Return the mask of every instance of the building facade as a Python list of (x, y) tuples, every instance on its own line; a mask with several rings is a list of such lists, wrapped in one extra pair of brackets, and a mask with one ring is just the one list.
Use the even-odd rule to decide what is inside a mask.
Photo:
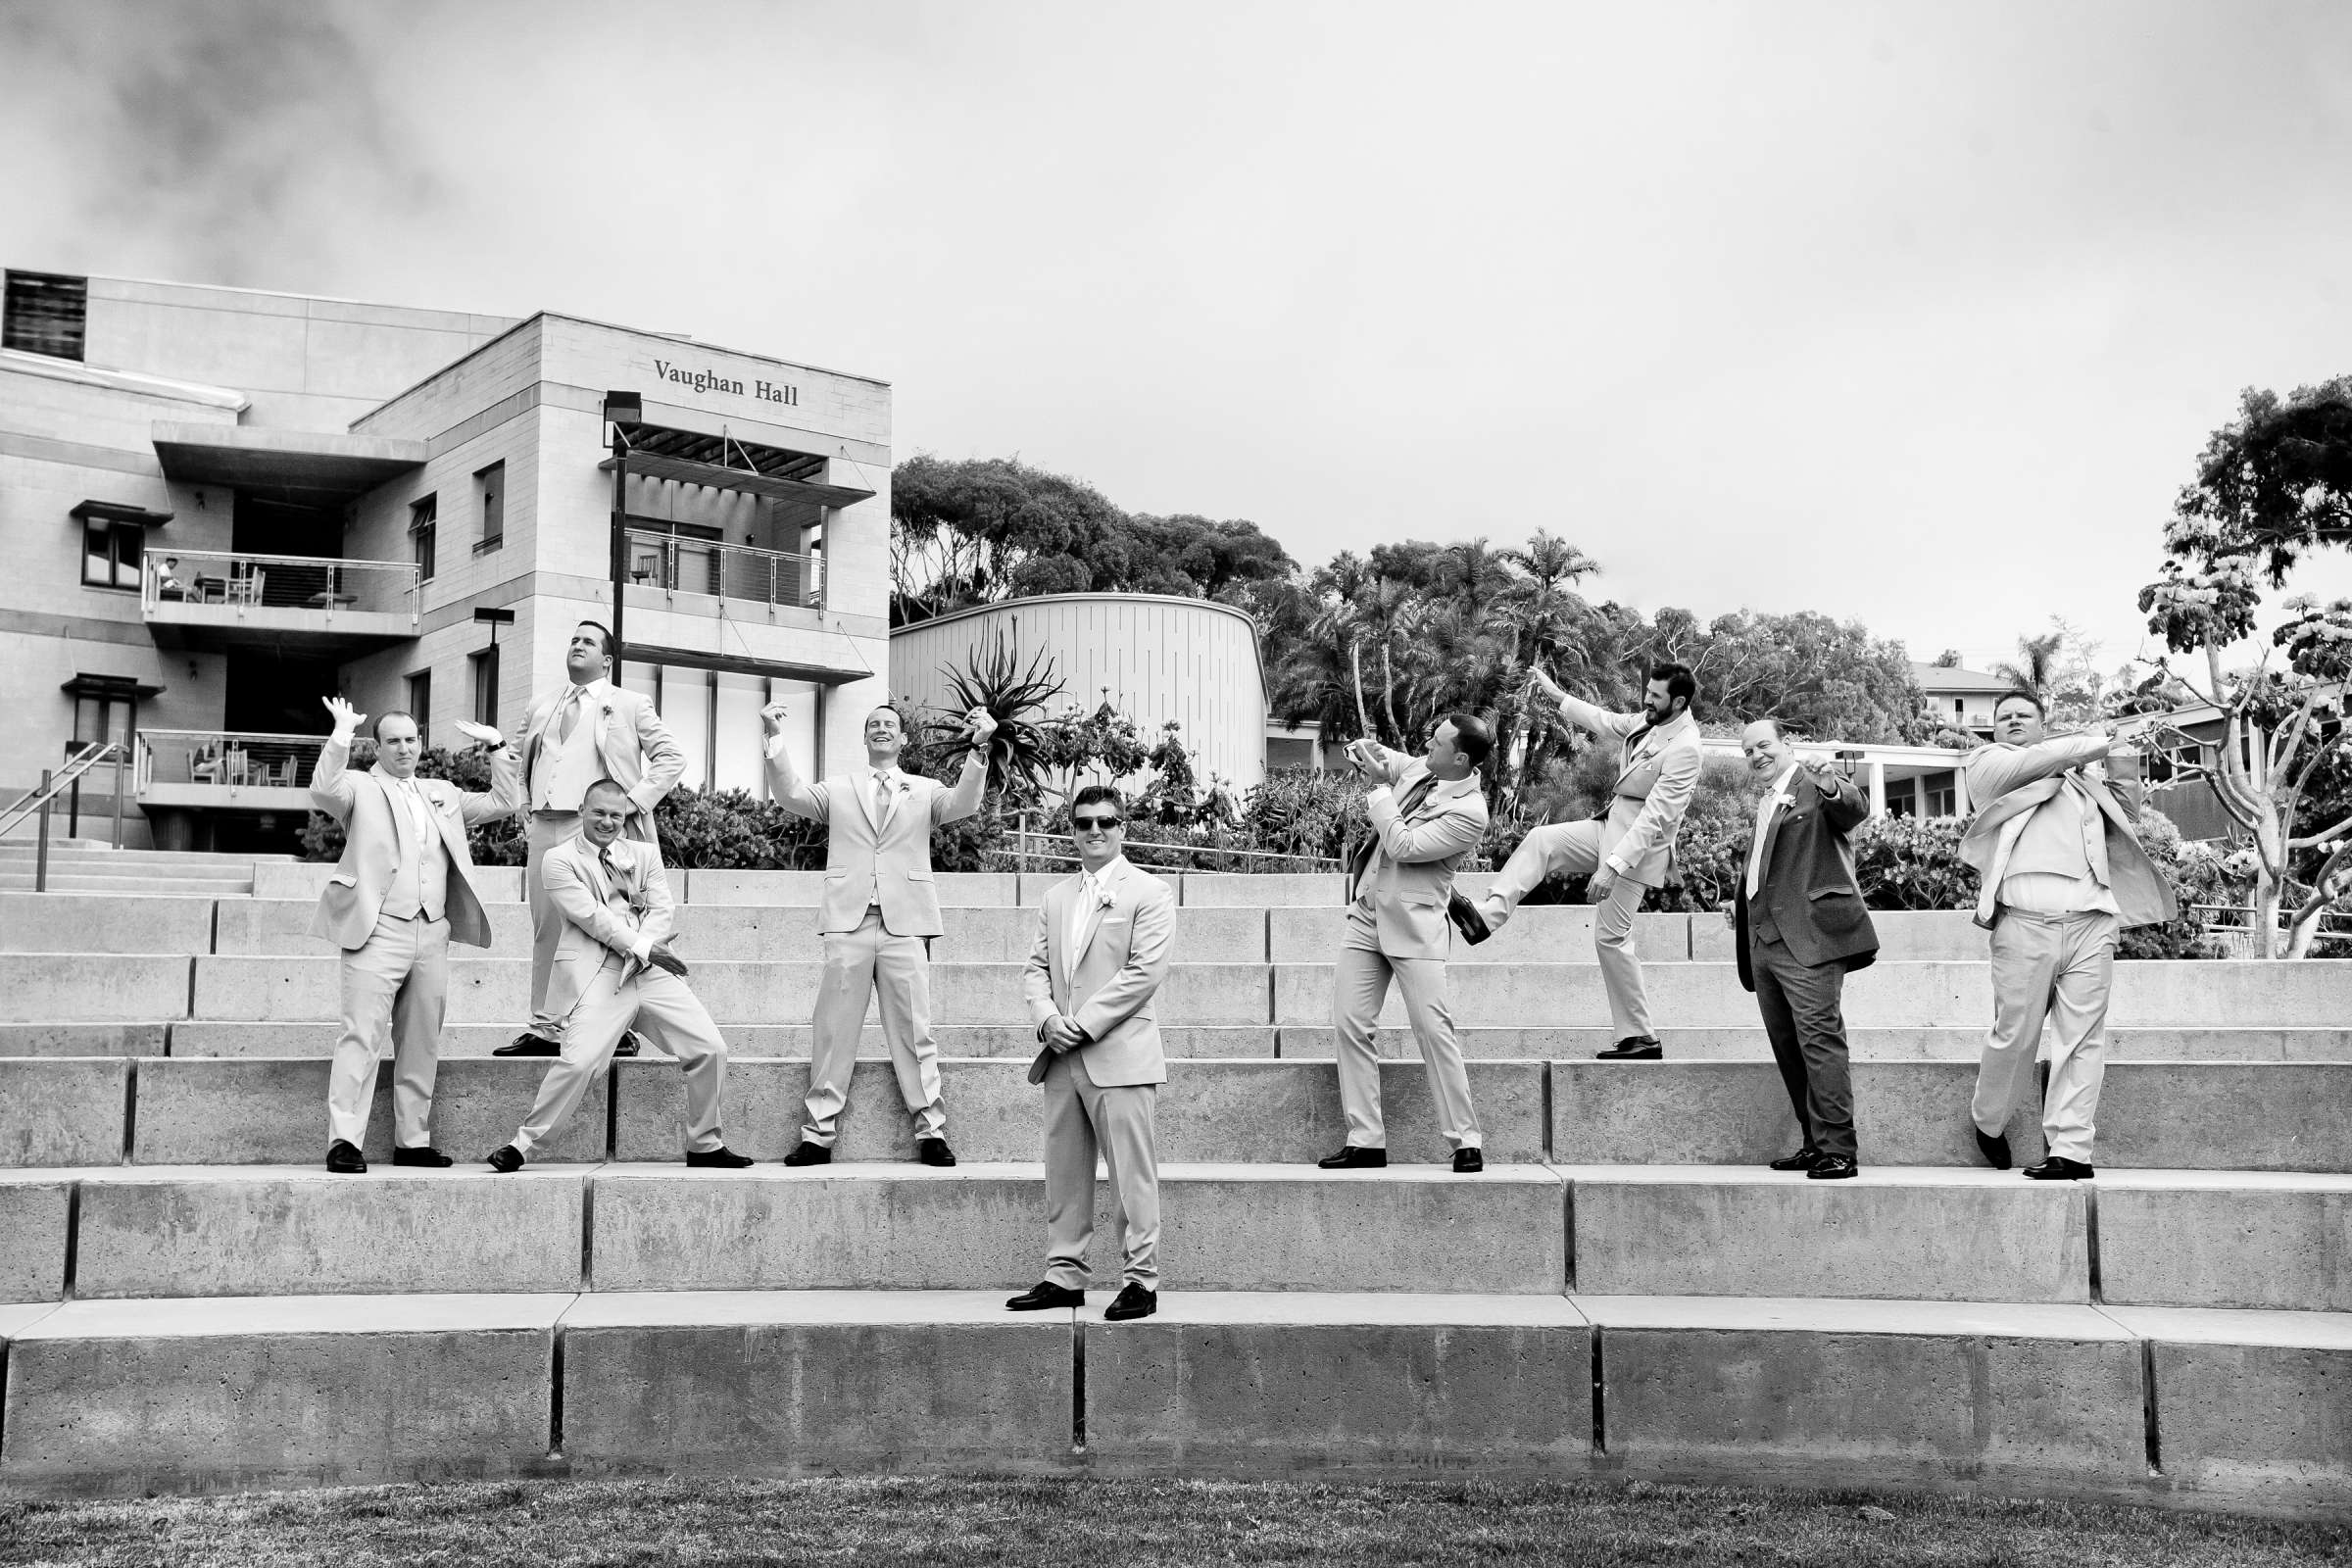
[(1023, 665), (1042, 652), (1064, 690), (1048, 708), (1092, 710), (1105, 704), (1133, 719), (1148, 744), (1156, 741), (1165, 723), (1176, 722), (1202, 783), (1221, 778), (1237, 796), (1258, 785), (1267, 767), (1267, 697), (1254, 625), (1244, 612), (1207, 600), (1143, 594), (1073, 594), (1037, 597), (960, 610), (894, 630), (890, 639), (891, 691), (914, 706), (946, 712), (956, 710), (949, 678), (999, 645), (1015, 650)]
[[(623, 684), (650, 693), (688, 754), (687, 786), (760, 790), (759, 709), (781, 697), (807, 765), (856, 753), (859, 714), (886, 695), (891, 389), (881, 381), (553, 314), (512, 319), (215, 288), (9, 270), (0, 356), (0, 530), (16, 566), (0, 584), (0, 696), (22, 741), (0, 764), (0, 790), (13, 797), (90, 741), (129, 741), (128, 842), (177, 847), (283, 848), (307, 812), (308, 769), (328, 725), (320, 698), (338, 692), (368, 713), (409, 710), (433, 741), (461, 744), (453, 719), (518, 725), (531, 695), (564, 681), (564, 646), (579, 618), (618, 624)], [(82, 815), (111, 814), (111, 772), (84, 783)]]

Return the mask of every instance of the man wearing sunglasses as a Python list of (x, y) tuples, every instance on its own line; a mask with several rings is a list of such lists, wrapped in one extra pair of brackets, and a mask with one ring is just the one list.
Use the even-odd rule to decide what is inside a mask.
[(1447, 911), (1455, 869), (1480, 844), (1490, 817), (1477, 770), (1493, 747), (1491, 728), (1471, 713), (1455, 713), (1439, 724), (1420, 760), (1388, 750), (1367, 738), (1348, 743), (1348, 760), (1372, 787), (1364, 802), (1372, 832), (1350, 859), (1347, 928), (1334, 978), (1339, 1085), (1348, 1133), (1345, 1148), (1318, 1162), (1323, 1169), (1380, 1168), (1388, 1163), (1375, 1028), (1393, 977), (1401, 990), (1443, 1131), (1454, 1148), (1453, 1170), (1467, 1174), (1483, 1170), (1483, 1142), (1448, 1004), (1446, 963), (1451, 948)]
[(1045, 1170), (1049, 1250), (1047, 1277), (1006, 1305), (1015, 1312), (1083, 1304), (1095, 1209), (1095, 1172), (1099, 1152), (1112, 1184), (1123, 1240), (1123, 1289), (1102, 1314), (1109, 1322), (1151, 1316), (1157, 1308), (1159, 1212), (1153, 1117), (1157, 1088), (1168, 1076), (1152, 1002), (1169, 967), (1176, 900), (1167, 883), (1135, 867), (1123, 858), (1123, 808), (1116, 789), (1095, 784), (1079, 790), (1072, 806), (1072, 831), (1081, 870), (1048, 890), (1021, 985), (1042, 1048), (1028, 1074), (1047, 1091)]

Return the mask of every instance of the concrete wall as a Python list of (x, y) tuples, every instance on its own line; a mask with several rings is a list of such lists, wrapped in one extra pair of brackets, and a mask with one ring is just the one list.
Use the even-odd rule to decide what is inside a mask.
[(1002, 635), (1025, 660), (1043, 649), (1065, 689), (1051, 707), (1092, 710), (1105, 701), (1134, 719), (1146, 745), (1156, 743), (1165, 722), (1177, 722), (1204, 785), (1213, 773), (1238, 790), (1252, 788), (1264, 775), (1266, 692), (1252, 625), (1246, 614), (1209, 602), (1156, 595), (1051, 595), (961, 612), (895, 630), (890, 639), (890, 690), (925, 708), (951, 710), (948, 671), (966, 668)]

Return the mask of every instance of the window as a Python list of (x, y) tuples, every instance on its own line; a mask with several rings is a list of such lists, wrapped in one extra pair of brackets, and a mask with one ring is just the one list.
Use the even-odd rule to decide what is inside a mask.
[(431, 679), (430, 670), (416, 672), (407, 677), (407, 707), (417, 727), (420, 744), (429, 746), (429, 725), (431, 706)]
[(1920, 780), (1924, 803), (1921, 813), (1926, 816), (1951, 816), (1957, 814), (1957, 793), (1954, 773), (1945, 771), (1926, 775)]
[(481, 537), (474, 547), (474, 554), (479, 555), (499, 549), (503, 543), (504, 504), (504, 466), (503, 462), (477, 471), (475, 477), (482, 521)]
[(494, 728), (498, 726), (497, 711), (499, 673), (499, 650), (495, 644), (470, 656), (473, 681), (473, 721)]
[(145, 531), (141, 524), (92, 516), (84, 519), (84, 556), (81, 579), (84, 585), (132, 590), (139, 589)]
[(0, 347), (75, 362), (83, 360), (86, 314), (86, 281), (84, 277), (13, 270), (5, 273), (5, 305), (0, 310)]
[(428, 495), (412, 504), (410, 530), (413, 539), (415, 560), (418, 568), (420, 581), (432, 581), (436, 570), (437, 495)]

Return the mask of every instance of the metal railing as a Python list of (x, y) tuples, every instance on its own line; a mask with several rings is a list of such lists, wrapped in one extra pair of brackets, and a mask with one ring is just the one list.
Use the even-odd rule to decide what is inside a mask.
[(631, 580), (642, 586), (798, 608), (816, 608), (821, 603), (823, 557), (811, 554), (793, 554), (726, 544), (719, 541), (638, 529), (627, 529), (626, 546)]
[(81, 780), (96, 767), (111, 763), (114, 769), (113, 842), (116, 849), (122, 846), (122, 834), (124, 747), (119, 742), (91, 742), (76, 746), (70, 744), (64, 768), (43, 771), (40, 784), (0, 811), (0, 838), (37, 814), (39, 826), (35, 891), (45, 891), (51, 808), (61, 795), (69, 798), (71, 816), (70, 837), (77, 835), (79, 823), (79, 791)]
[(137, 736), (136, 787), (141, 794), (158, 784), (197, 784), (227, 788), (307, 788), (326, 739), (319, 736), (212, 731), (143, 730)]
[[(1304, 856), (1231, 847), (1179, 844), (1128, 837), (1122, 851), (1137, 867), (1177, 870), (1327, 873), (1345, 870), (1344, 862), (1335, 858)], [(1016, 870), (1047, 867), (1080, 863), (1069, 834), (1030, 830), (1024, 826), (1005, 833), (1006, 844), (995, 852)], [(1170, 862), (1169, 857), (1209, 857), (1220, 862), (1203, 865)], [(1033, 842), (1048, 848), (1030, 848)]]
[(151, 549), (143, 557), (142, 607), (147, 615), (177, 605), (230, 607), (241, 614), (260, 608), (316, 611), (328, 620), (343, 612), (405, 614), (414, 626), (418, 620), (420, 568), (416, 563), (348, 560), (199, 551), (159, 552)]

